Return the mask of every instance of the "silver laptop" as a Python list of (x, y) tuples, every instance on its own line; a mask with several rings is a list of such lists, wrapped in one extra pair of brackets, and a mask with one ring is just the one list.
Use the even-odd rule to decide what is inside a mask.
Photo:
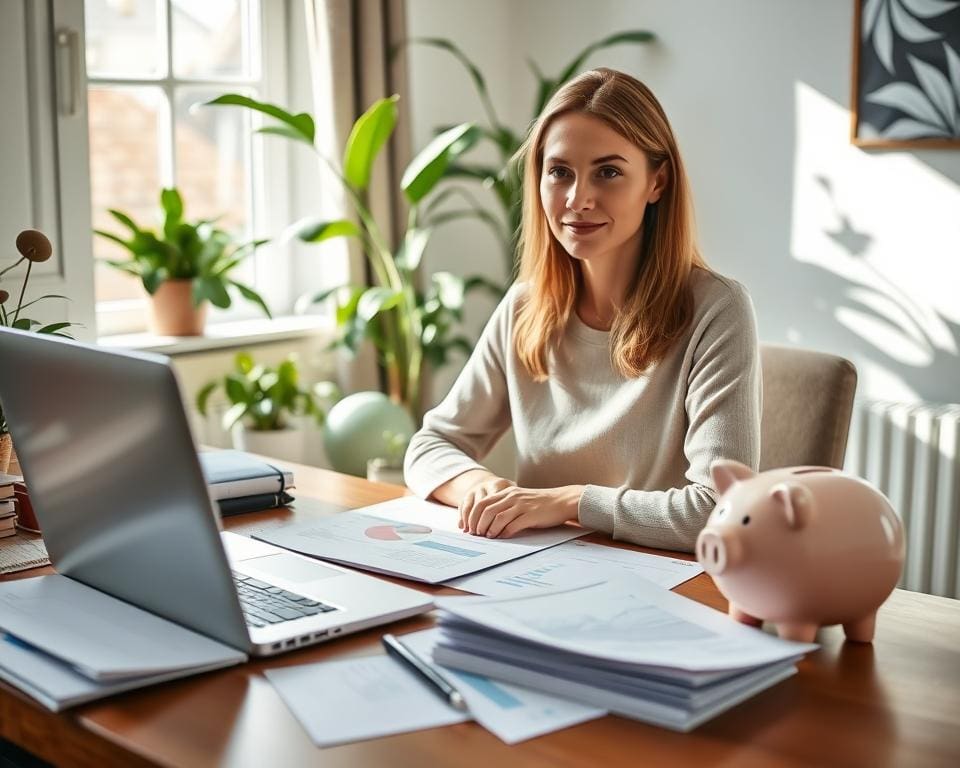
[(110, 351), (64, 339), (0, 328), (0, 398), (52, 563), (59, 573), (254, 655), (269, 655), (427, 611), (433, 606), (429, 595), (220, 530), (219, 519), (202, 474), (173, 371), (167, 358), (158, 355)]

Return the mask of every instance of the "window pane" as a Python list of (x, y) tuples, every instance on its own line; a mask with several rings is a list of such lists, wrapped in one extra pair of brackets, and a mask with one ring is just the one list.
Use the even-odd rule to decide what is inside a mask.
[[(107, 212), (108, 208), (118, 209), (128, 215), (141, 227), (155, 228), (158, 220), (159, 196), (161, 187), (159, 150), (162, 133), (160, 126), (167, 109), (166, 99), (160, 87), (124, 87), (98, 86), (88, 89), (92, 216), (95, 228), (114, 232), (128, 239), (129, 233)], [(139, 281), (105, 265), (98, 264), (96, 268), (96, 300), (103, 301), (142, 297), (143, 293)], [(125, 258), (129, 252), (99, 236), (94, 236), (94, 255), (98, 258)]]
[(255, 77), (251, 54), (251, 11), (257, 3), (246, 0), (172, 0), (173, 54), (175, 78)]
[[(175, 91), (176, 179), (184, 200), (187, 216), (191, 219), (220, 217), (216, 225), (235, 236), (239, 242), (249, 239), (254, 228), (250, 206), (250, 162), (251, 130), (249, 113), (243, 108), (204, 106), (206, 102), (223, 93), (225, 89), (182, 87)], [(242, 281), (251, 281), (253, 276), (251, 259), (234, 276)], [(257, 96), (246, 90), (245, 95)]]
[(87, 74), (91, 77), (112, 76), (122, 78), (162, 77), (166, 74), (166, 49), (164, 34), (165, 5), (163, 0), (86, 0), (85, 9)]

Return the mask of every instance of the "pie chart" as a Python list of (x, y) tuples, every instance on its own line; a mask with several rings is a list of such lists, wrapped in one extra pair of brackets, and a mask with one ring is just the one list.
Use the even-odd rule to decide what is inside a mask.
[(396, 524), (388, 524), (372, 526), (365, 530), (365, 535), (369, 538), (384, 541), (390, 541), (413, 540), (422, 538), (432, 533), (432, 528), (423, 525), (395, 523)]

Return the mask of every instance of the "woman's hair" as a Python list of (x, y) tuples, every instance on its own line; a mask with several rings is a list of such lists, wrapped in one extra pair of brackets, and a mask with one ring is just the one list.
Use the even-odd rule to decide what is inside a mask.
[(672, 344), (689, 327), (694, 309), (689, 277), (694, 266), (706, 267), (696, 245), (691, 194), (677, 144), (663, 109), (651, 91), (635, 78), (611, 69), (601, 68), (583, 73), (564, 85), (553, 95), (534, 124), (518, 154), (523, 164), (523, 188), (520, 280), (526, 282), (529, 290), (518, 311), (514, 337), (518, 357), (536, 381), (547, 379), (547, 352), (568, 322), (582, 279), (581, 267), (553, 236), (541, 203), (539, 188), (543, 163), (543, 140), (554, 118), (567, 113), (582, 113), (597, 117), (644, 152), (652, 172), (664, 167), (667, 184), (658, 202), (647, 205), (642, 224), (641, 256), (623, 305), (611, 326), (611, 355), (614, 366), (626, 377), (638, 377), (651, 365), (661, 360)]

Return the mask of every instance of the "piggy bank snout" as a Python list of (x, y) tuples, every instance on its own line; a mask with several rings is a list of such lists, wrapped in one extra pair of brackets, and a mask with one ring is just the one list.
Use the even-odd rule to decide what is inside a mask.
[(696, 545), (696, 554), (698, 560), (708, 574), (718, 575), (734, 566), (740, 561), (741, 549), (739, 540), (733, 537), (725, 535), (719, 531), (706, 529), (699, 534)]

